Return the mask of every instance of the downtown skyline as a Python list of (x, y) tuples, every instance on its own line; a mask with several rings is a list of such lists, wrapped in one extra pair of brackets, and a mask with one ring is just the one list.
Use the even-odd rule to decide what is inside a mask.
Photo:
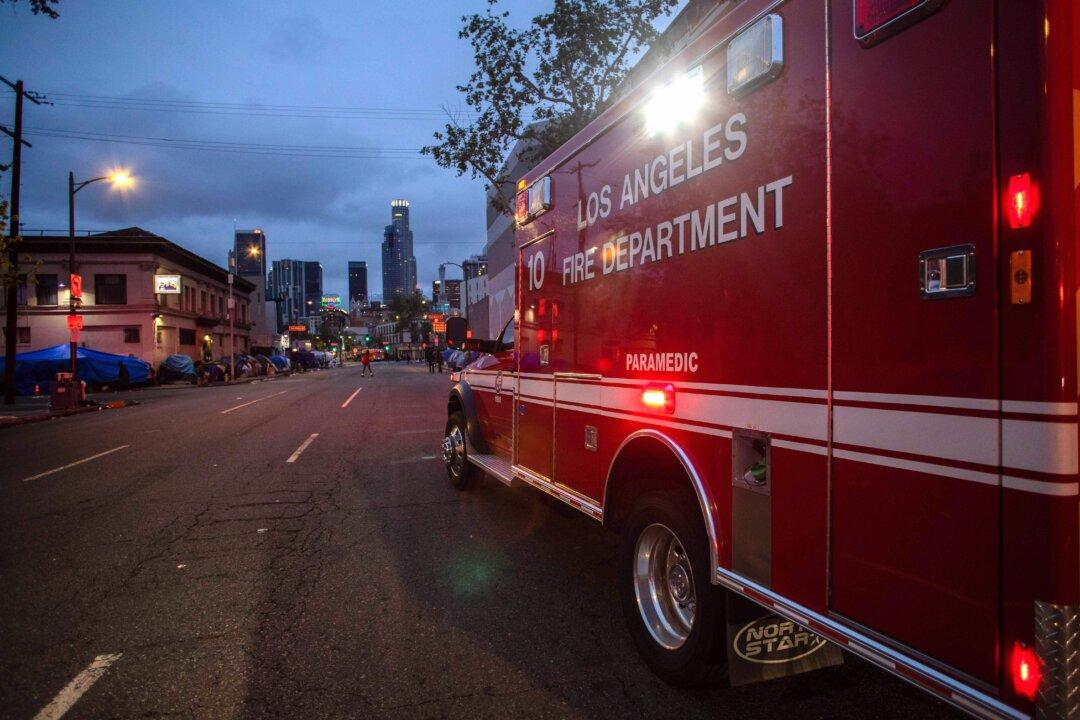
[[(457, 111), (463, 104), (454, 86), (468, 76), (472, 53), (456, 36), (461, 14), (482, 9), (482, 2), (404, 10), (389, 3), (373, 3), (332, 14), (285, 2), (239, 3), (214, 9), (218, 21), (211, 25), (178, 22), (176, 18), (204, 15), (207, 7), (196, 2), (164, 6), (88, 2), (66, 6), (56, 22), (32, 15), (25, 2), (0, 6), (0, 16), (15, 40), (0, 47), (2, 73), (49, 97), (55, 105), (27, 107), (24, 121), (32, 148), (23, 153), (22, 222), (25, 233), (66, 228), (64, 182), (69, 169), (81, 176), (124, 166), (138, 179), (135, 191), (123, 195), (104, 192), (79, 197), (79, 231), (104, 231), (136, 225), (171, 238), (217, 264), (226, 265), (235, 228), (262, 228), (268, 235), (267, 260), (298, 259), (322, 263), (325, 291), (348, 296), (347, 262), (363, 260), (379, 269), (387, 204), (395, 197), (414, 198), (411, 216), (419, 287), (430, 287), (441, 262), (484, 252), (484, 183), (453, 174), (414, 152), (445, 122), (444, 107)], [(416, 62), (403, 64), (388, 61), (401, 45), (384, 36), (383, 27), (404, 22), (411, 26), (407, 47)], [(0, 93), (0, 122), (11, 122), (12, 93)], [(543, 4), (523, 1), (508, 4), (525, 18)], [(381, 272), (371, 273), (369, 293), (382, 295)], [(170, 40), (148, 51), (146, 42), (165, 32)], [(330, 151), (303, 149), (316, 146), (364, 150)], [(409, 16), (423, 13), (424, 23), (409, 22)], [(0, 193), (9, 194), (7, 174)]]

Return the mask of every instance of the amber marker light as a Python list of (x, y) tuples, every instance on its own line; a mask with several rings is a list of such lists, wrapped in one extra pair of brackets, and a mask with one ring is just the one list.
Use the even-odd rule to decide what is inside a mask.
[(647, 408), (669, 414), (674, 413), (675, 405), (675, 388), (670, 384), (651, 383), (644, 388), (641, 396), (642, 402)]

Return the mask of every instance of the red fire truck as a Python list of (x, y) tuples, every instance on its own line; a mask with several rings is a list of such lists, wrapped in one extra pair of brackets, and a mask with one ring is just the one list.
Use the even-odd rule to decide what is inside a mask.
[(1080, 549), (1078, 491), (1077, 352), (1080, 258), (1077, 249), (1080, 95), (1080, 10), (1068, 0), (744, 0), (726, 4), (704, 32), (519, 182), (517, 202), (518, 281), (515, 319), (453, 386), (443, 450), (452, 484), (463, 490), (481, 473), (535, 486), (620, 533), (619, 587), (628, 627), (646, 663), (670, 683), (696, 683), (718, 675), (731, 648), (723, 614), (729, 597), (747, 600), (979, 717), (1080, 717)]

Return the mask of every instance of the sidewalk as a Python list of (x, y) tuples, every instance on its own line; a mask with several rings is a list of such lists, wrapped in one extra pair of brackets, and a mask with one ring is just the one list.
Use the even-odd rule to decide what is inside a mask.
[[(54, 415), (50, 411), (50, 397), (46, 395), (38, 396), (17, 396), (14, 405), (0, 404), (0, 428), (32, 422), (108, 409), (115, 409), (138, 404), (138, 398), (146, 393), (155, 394), (161, 392), (176, 390), (199, 390), (199, 386), (188, 383), (172, 383), (163, 385), (135, 387), (124, 390), (115, 390), (87, 393), (87, 399), (98, 404)], [(232, 383), (212, 383), (203, 387), (219, 387), (269, 381), (289, 376), (287, 373), (269, 376), (258, 376), (240, 379)]]

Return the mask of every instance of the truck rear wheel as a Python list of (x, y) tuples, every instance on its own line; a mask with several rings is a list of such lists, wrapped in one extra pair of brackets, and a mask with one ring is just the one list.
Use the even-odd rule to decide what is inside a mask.
[(700, 512), (675, 496), (664, 493), (653, 493), (638, 500), (623, 527), (619, 558), (619, 589), (625, 619), (637, 649), (651, 670), (664, 681), (677, 686), (693, 686), (721, 679), (726, 672), (723, 590), (710, 584), (708, 541)]
[(448, 476), (452, 486), (458, 490), (467, 490), (474, 482), (481, 470), (467, 460), (466, 423), (464, 416), (460, 411), (451, 414), (446, 425), (442, 447), (442, 453)]

